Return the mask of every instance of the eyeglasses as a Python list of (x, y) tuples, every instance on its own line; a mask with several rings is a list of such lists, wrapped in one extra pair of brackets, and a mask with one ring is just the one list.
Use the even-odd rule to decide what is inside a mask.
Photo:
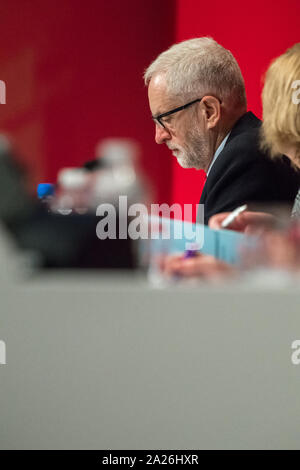
[(184, 105), (173, 109), (169, 111), (156, 116), (152, 116), (152, 119), (162, 127), (162, 128), (167, 129), (165, 124), (162, 120), (164, 117), (169, 116), (180, 111), (185, 109), (197, 102), (200, 102), (203, 98), (204, 97), (197, 99), (190, 102)]

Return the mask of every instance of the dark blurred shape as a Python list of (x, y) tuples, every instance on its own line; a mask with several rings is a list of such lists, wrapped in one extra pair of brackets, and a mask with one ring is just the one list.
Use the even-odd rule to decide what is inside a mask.
[(106, 166), (104, 159), (99, 158), (95, 158), (97, 159), (90, 160), (84, 163), (83, 168), (84, 168), (89, 171), (94, 171), (96, 170), (105, 168)]
[(96, 233), (96, 226), (100, 219), (94, 215), (64, 215), (48, 213), (41, 204), (30, 197), (25, 188), (25, 176), (14, 158), (13, 150), (5, 139), (0, 136), (0, 219), (14, 238), (21, 249), (37, 252), (41, 261), (41, 267), (54, 268), (134, 268), (135, 264), (131, 240), (127, 239), (123, 240), (116, 239), (98, 240)]
[(17, 234), (17, 238), (22, 248), (27, 249), (32, 249), (38, 252), (43, 257), (43, 267), (68, 268), (135, 268), (131, 239), (124, 240), (114, 239), (99, 240), (96, 235), (96, 226), (100, 218), (90, 214), (80, 215), (70, 215), (66, 216), (57, 214), (40, 214), (21, 227)]
[(33, 216), (37, 209), (37, 205), (30, 197), (25, 188), (25, 175), (24, 171), (18, 163), (14, 156), (14, 151), (5, 136), (0, 135), (0, 218), (5, 225), (13, 231), (17, 230), (17, 227), (25, 223)]

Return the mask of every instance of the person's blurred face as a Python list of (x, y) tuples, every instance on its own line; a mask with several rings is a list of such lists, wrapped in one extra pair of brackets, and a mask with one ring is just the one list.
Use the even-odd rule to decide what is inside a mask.
[[(165, 143), (172, 153), (177, 159), (178, 163), (184, 168), (194, 168), (207, 170), (211, 159), (208, 140), (205, 131), (205, 124), (200, 118), (196, 108), (200, 103), (198, 102), (185, 109), (165, 117), (162, 120), (164, 127), (155, 122), (156, 127), (155, 136), (155, 140), (157, 144)], [(149, 103), (152, 115), (155, 116), (169, 111), (186, 103), (181, 103), (169, 96), (166, 90), (166, 83), (163, 75), (156, 75), (151, 80), (149, 84), (148, 91)]]

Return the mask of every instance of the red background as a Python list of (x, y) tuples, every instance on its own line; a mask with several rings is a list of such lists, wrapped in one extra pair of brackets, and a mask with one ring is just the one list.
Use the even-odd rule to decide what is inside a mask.
[(156, 186), (158, 202), (198, 203), (203, 182), (201, 172), (181, 169), (165, 146), (157, 146), (154, 141), (154, 127), (151, 121), (146, 92), (142, 79), (143, 70), (156, 55), (174, 42), (198, 36), (209, 35), (231, 50), (239, 62), (245, 79), (249, 108), (260, 116), (261, 77), (271, 59), (299, 40), (300, 0), (270, 1), (253, 0), (247, 4), (236, 0), (208, 2), (197, 0), (152, 0), (145, 2), (138, 0), (89, 0), (82, 2), (78, 0), (45, 1), (2, 0), (0, 22), (0, 79), (6, 82), (7, 90), (6, 105), (0, 105), (0, 131), (9, 132), (14, 138), (26, 163), (30, 166), (33, 181), (55, 181), (58, 168), (79, 165), (93, 157), (95, 145), (102, 138), (115, 136), (136, 138), (141, 144), (143, 167)]
[(157, 187), (159, 200), (168, 200), (170, 195), (172, 162), (155, 143), (153, 137), (154, 128), (147, 101), (147, 94), (142, 77), (144, 69), (159, 53), (173, 42), (175, 22), (175, 2), (171, 0), (153, 0), (146, 2), (139, 0), (60, 0), (31, 0), (27, 2), (23, 0), (1, 0), (0, 25), (0, 79), (6, 82), (7, 91), (6, 104), (0, 106), (0, 131), (9, 131), (16, 141), (24, 158), (29, 165), (34, 181), (55, 181), (58, 169), (67, 166), (81, 165), (85, 161), (93, 158), (95, 145), (101, 139), (107, 137), (132, 137), (142, 144), (143, 167)]
[[(261, 118), (261, 100), (262, 76), (272, 59), (284, 52), (287, 48), (300, 40), (300, 0), (252, 0), (248, 2), (242, 2), (237, 0), (206, 2), (199, 0), (177, 0), (176, 21), (176, 42), (200, 36), (210, 36), (232, 52), (239, 64), (245, 80), (248, 103), (248, 108)], [(173, 189), (172, 196), (174, 202), (197, 204), (203, 184), (203, 173), (192, 169), (184, 170), (177, 163), (173, 161)]]

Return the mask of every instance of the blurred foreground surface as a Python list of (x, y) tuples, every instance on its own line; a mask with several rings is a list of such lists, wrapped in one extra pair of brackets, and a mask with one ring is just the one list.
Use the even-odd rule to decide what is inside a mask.
[(0, 290), (1, 300), (0, 338), (6, 343), (7, 364), (0, 366), (1, 399), (0, 410), (0, 449), (294, 449), (299, 448), (300, 398), (300, 367), (292, 364), (292, 342), (300, 337), (300, 292), (292, 286), (278, 288), (241, 285), (185, 287), (181, 286), (153, 289), (141, 273), (130, 271), (50, 271), (9, 281), (8, 268), (2, 257)]

